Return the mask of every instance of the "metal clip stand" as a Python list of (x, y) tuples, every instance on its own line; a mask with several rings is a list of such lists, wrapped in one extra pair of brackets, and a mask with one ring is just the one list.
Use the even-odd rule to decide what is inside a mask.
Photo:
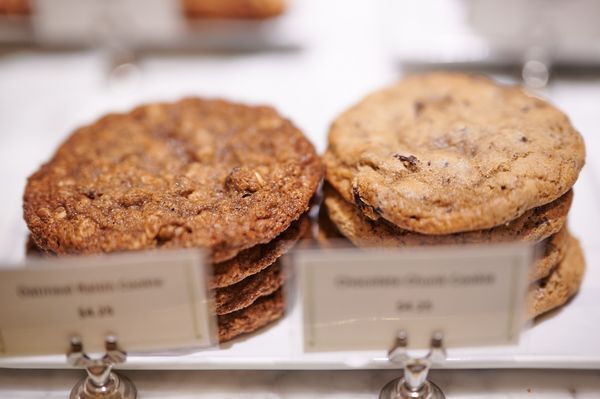
[(126, 353), (118, 347), (117, 340), (115, 336), (107, 336), (105, 343), (106, 353), (102, 358), (96, 359), (91, 359), (84, 351), (80, 337), (71, 337), (70, 350), (67, 356), (68, 361), (70, 365), (82, 367), (86, 369), (88, 376), (77, 383), (71, 392), (70, 399), (135, 399), (137, 396), (137, 390), (131, 381), (125, 377), (120, 377), (112, 371), (113, 365), (124, 363), (126, 359)]
[(404, 369), (404, 376), (391, 381), (381, 390), (379, 399), (445, 399), (445, 396), (439, 387), (433, 383), (427, 380), (428, 373), (432, 364), (442, 361), (446, 358), (446, 354), (443, 344), (443, 334), (440, 332), (436, 332), (432, 335), (430, 352), (424, 357), (420, 358), (416, 358), (409, 356), (407, 349), (408, 343), (408, 336), (405, 330), (400, 330), (397, 335), (394, 347), (389, 351), (388, 356), (391, 361), (402, 365)]

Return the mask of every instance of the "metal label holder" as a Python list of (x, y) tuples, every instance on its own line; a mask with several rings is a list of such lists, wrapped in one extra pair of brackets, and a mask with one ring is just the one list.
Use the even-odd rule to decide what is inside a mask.
[(115, 365), (125, 363), (127, 355), (126, 352), (119, 348), (116, 336), (110, 335), (105, 338), (105, 345), (106, 353), (101, 358), (91, 359), (83, 350), (83, 346), (80, 337), (76, 336), (71, 338), (70, 343), (70, 349), (67, 355), (67, 361), (72, 366), (85, 368), (88, 376), (81, 380), (75, 385), (70, 394), (70, 399), (137, 399), (137, 390), (133, 383), (125, 377), (117, 375), (112, 369)]
[(411, 357), (408, 352), (408, 335), (405, 330), (401, 330), (397, 333), (394, 345), (388, 353), (388, 357), (391, 362), (402, 365), (404, 372), (404, 376), (393, 380), (384, 386), (379, 395), (379, 399), (445, 399), (445, 395), (438, 386), (428, 380), (427, 377), (431, 366), (442, 361), (446, 358), (446, 353), (443, 342), (443, 334), (437, 331), (432, 334), (430, 349), (427, 355), (421, 358)]

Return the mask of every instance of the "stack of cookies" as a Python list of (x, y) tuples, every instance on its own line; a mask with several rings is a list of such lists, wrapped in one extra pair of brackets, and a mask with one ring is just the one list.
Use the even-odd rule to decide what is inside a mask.
[(528, 94), (518, 87), (501, 86), (484, 77), (455, 73), (437, 73), (411, 76), (395, 85), (372, 94), (337, 118), (330, 129), (329, 145), (323, 160), (326, 168), (325, 209), (324, 214), (343, 236), (359, 247), (375, 246), (402, 247), (422, 245), (484, 243), (519, 241), (536, 243), (543, 249), (529, 273), (531, 284), (526, 302), (528, 315), (532, 318), (566, 302), (579, 289), (585, 265), (580, 244), (568, 232), (566, 222), (573, 196), (572, 188), (584, 163), (585, 153), (583, 140), (564, 114), (546, 102)]
[(31, 242), (43, 253), (56, 255), (105, 253), (175, 248), (203, 248), (214, 270), (211, 286), (214, 290), (220, 341), (226, 341), (240, 334), (253, 331), (280, 317), (284, 309), (281, 291), (283, 280), (278, 258), (292, 247), (308, 228), (307, 209), (321, 179), (322, 167), (314, 148), (299, 130), (270, 107), (255, 107), (226, 102), (192, 98), (177, 102), (146, 105), (124, 114), (111, 114), (74, 132), (60, 147), (52, 158), (29, 178), (24, 195), (24, 216), (31, 233)]

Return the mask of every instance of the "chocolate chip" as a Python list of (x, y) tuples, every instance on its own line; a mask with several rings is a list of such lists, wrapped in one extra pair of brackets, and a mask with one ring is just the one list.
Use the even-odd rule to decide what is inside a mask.
[(394, 154), (394, 158), (395, 158), (401, 161), (405, 168), (412, 172), (414, 172), (418, 170), (418, 160), (414, 155), (406, 156), (398, 154)]
[(354, 186), (352, 190), (353, 194), (354, 201), (357, 206), (362, 210), (364, 209), (366, 205), (363, 201), (358, 190), (358, 187)]
[(379, 207), (375, 207), (368, 204), (363, 201), (358, 190), (358, 187), (354, 186), (352, 189), (353, 197), (354, 201), (358, 208), (362, 211), (369, 210), (373, 213), (378, 214), (376, 215), (382, 216), (383, 210)]
[(423, 102), (420, 101), (416, 101), (414, 104), (414, 109), (415, 113), (417, 116), (421, 113), (425, 106)]
[(96, 192), (93, 188), (89, 188), (84, 191), (84, 195), (91, 200), (93, 200), (100, 196)]
[(522, 142), (528, 142), (528, 141), (527, 137), (523, 136), (520, 138), (521, 143)]

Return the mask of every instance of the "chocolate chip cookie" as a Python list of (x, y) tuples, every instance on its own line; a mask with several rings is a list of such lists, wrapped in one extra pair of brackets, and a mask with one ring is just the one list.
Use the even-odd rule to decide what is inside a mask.
[(534, 262), (529, 275), (529, 281), (537, 281), (547, 277), (559, 263), (563, 260), (566, 255), (570, 240), (570, 236), (566, 224), (560, 231), (540, 243), (542, 249), (539, 257)]
[(373, 220), (384, 219), (400, 228), (424, 234), (438, 235), (493, 228), (518, 218), (530, 209), (553, 202), (570, 190), (584, 164), (585, 152), (583, 140), (566, 115), (548, 103), (527, 93), (519, 87), (501, 86), (484, 77), (458, 73), (433, 72), (408, 77), (395, 85), (373, 93), (338, 117), (332, 125), (329, 134), (329, 145), (324, 158), (327, 179), (346, 200), (355, 204), (366, 215)]
[(582, 249), (577, 239), (570, 235), (565, 257), (548, 277), (531, 286), (527, 294), (525, 303), (527, 314), (531, 319), (560, 306), (564, 304), (572, 297), (576, 294), (580, 287), (585, 269), (585, 261)]
[(569, 191), (558, 199), (548, 204), (528, 210), (518, 218), (505, 224), (490, 229), (465, 232), (446, 235), (428, 235), (416, 233), (402, 229), (382, 219), (375, 221), (368, 218), (355, 206), (344, 199), (338, 192), (326, 185), (324, 190), (325, 194), (324, 202), (329, 216), (340, 232), (356, 245), (363, 247), (398, 247), (422, 245), (443, 245), (519, 241), (536, 242), (541, 241), (561, 230), (564, 225), (572, 202), (573, 194)]

